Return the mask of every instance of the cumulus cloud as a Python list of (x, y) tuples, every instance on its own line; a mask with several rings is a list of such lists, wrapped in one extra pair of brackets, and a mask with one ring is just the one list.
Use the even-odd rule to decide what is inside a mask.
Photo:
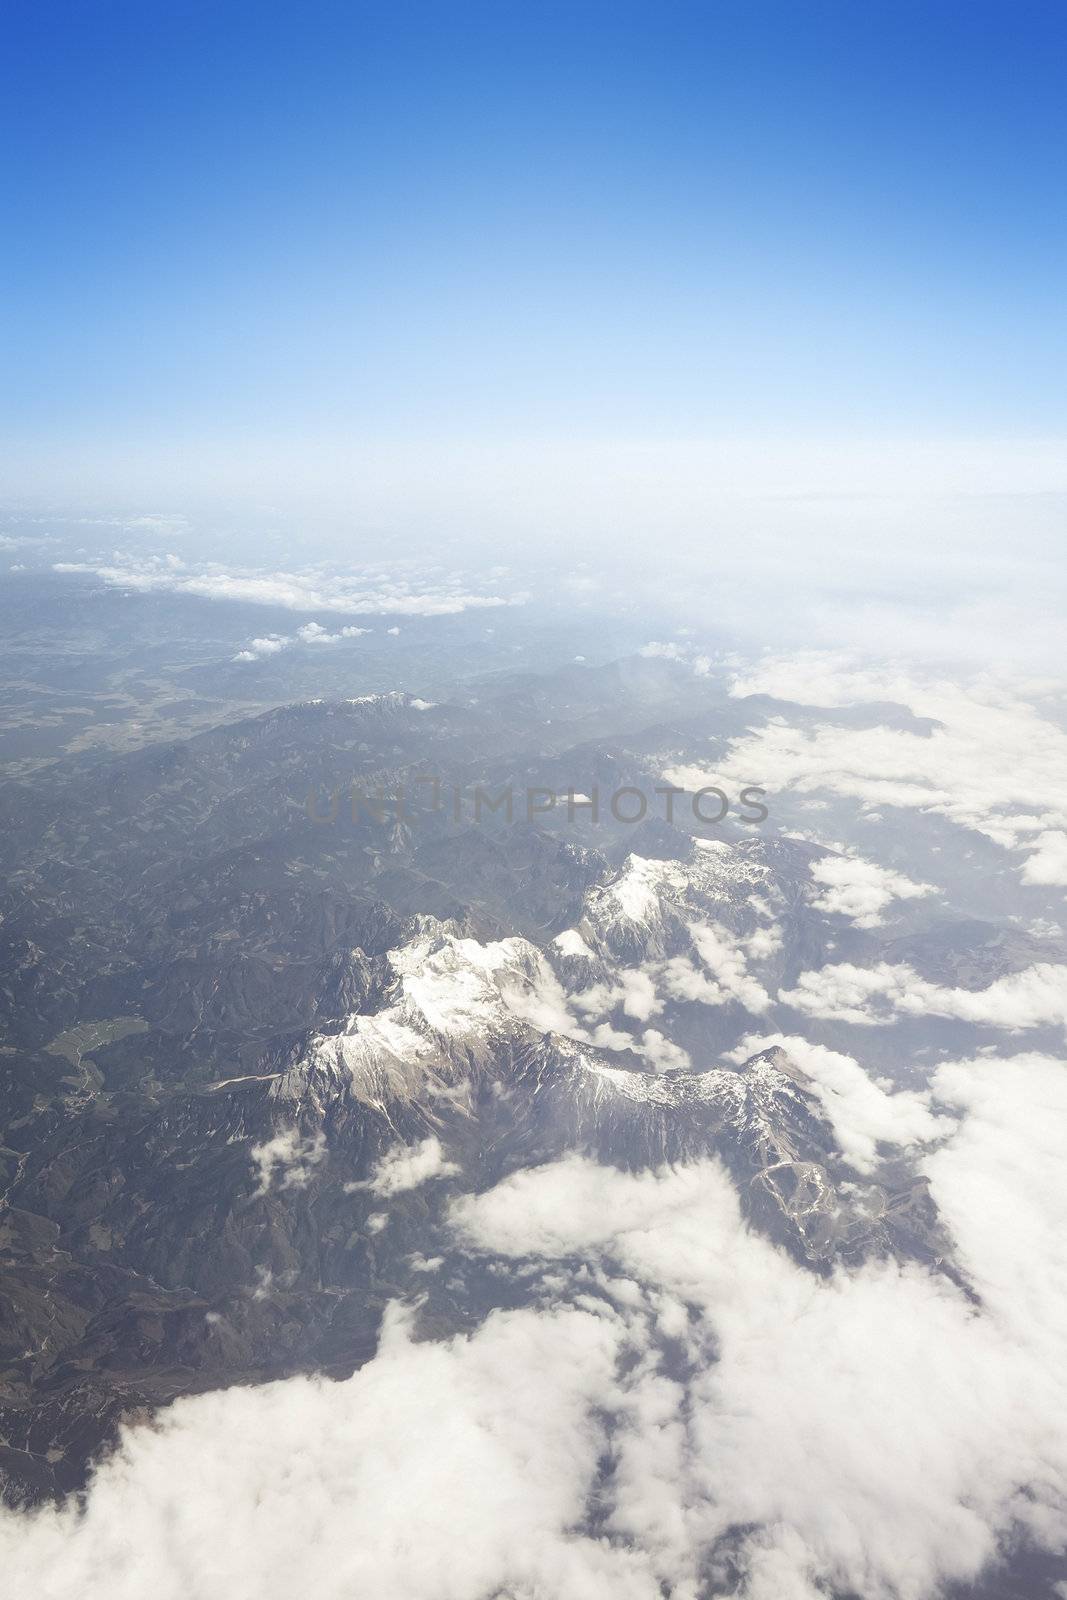
[[(663, 981), (668, 992), (676, 999), (691, 1000), (717, 1006), (735, 1001), (754, 1014), (759, 1014), (769, 1007), (771, 999), (766, 989), (748, 970), (745, 946), (726, 929), (709, 923), (692, 923), (689, 931), (702, 965), (701, 969), (686, 957), (671, 957), (663, 966)], [(757, 953), (767, 954), (766, 942), (757, 941)]]
[[(1067, 1194), (1063, 1182), (1064, 1135), (1067, 1130), (1067, 1061), (1033, 1052), (1006, 1057), (985, 1055), (941, 1064), (933, 1078), (933, 1100), (961, 1119), (951, 1139), (922, 1159), (940, 1212), (952, 1230), (960, 1263), (981, 1290), (986, 1303), (1024, 1343), (1053, 1334), (1061, 1338), (1067, 1328), (1067, 1251)], [(1049, 1346), (1050, 1359), (1060, 1359)]]
[(151, 1427), (126, 1429), (121, 1451), (98, 1472), (85, 1513), (44, 1511), (29, 1519), (0, 1514), (0, 1548), (12, 1590), (46, 1600), (143, 1600), (147, 1592), (161, 1600), (287, 1599), (308, 1593), (327, 1600), (374, 1594), (400, 1600), (481, 1600), (488, 1593), (612, 1596), (614, 1600), (656, 1600), (647, 1558), (570, 1531), (593, 1485), (607, 1434), (603, 1415), (615, 1402), (615, 1372), (626, 1334), (623, 1320), (603, 1305), (598, 1313), (577, 1309), (495, 1313), (475, 1335), (442, 1343), (412, 1342), (408, 1317), (395, 1307), (387, 1316), (378, 1356), (344, 1384), (304, 1378), (179, 1401)]
[(408, 1258), (408, 1263), (412, 1270), (421, 1273), (433, 1273), (439, 1270), (444, 1264), (445, 1258), (441, 1256), (427, 1257), (417, 1252)]
[[(691, 1064), (689, 1054), (657, 1028), (647, 1028), (637, 1035), (602, 1019), (617, 1008), (636, 1022), (645, 1022), (664, 1009), (655, 982), (665, 969), (656, 963), (648, 970), (636, 968), (622, 969), (613, 980), (600, 981), (584, 989), (569, 993), (545, 961), (539, 963), (522, 984), (508, 983), (501, 993), (512, 1014), (544, 1033), (556, 1032), (578, 1042), (613, 1051), (627, 1050), (645, 1058), (656, 1072), (686, 1068)], [(575, 930), (567, 930), (552, 942), (562, 955), (596, 963), (598, 959)]]
[[(720, 926), (695, 921), (687, 927), (696, 961), (684, 955), (613, 971), (586, 987), (568, 992), (555, 974), (546, 968), (533, 983), (507, 997), (514, 1012), (542, 1030), (560, 1032), (578, 1041), (613, 1050), (627, 1049), (645, 1057), (657, 1072), (691, 1066), (689, 1053), (658, 1028), (646, 1028), (638, 1037), (602, 1019), (615, 1012), (642, 1024), (663, 1012), (667, 998), (720, 1006), (736, 1002), (758, 1015), (772, 1004), (767, 990), (748, 970), (748, 958), (763, 960), (780, 948), (781, 932), (776, 926), (760, 929), (743, 939)], [(552, 941), (560, 955), (604, 971), (599, 959), (576, 930), (567, 930)]]
[(1010, 1030), (1052, 1025), (1067, 1027), (1067, 966), (1043, 962), (996, 980), (984, 990), (945, 987), (925, 980), (907, 965), (881, 962), (867, 969), (848, 963), (833, 964), (800, 973), (794, 990), (780, 992), (779, 1000), (811, 1016), (869, 1026), (882, 1024), (900, 1016), (939, 1016)]
[(302, 642), (312, 644), (335, 643), (340, 636), (331, 633), (319, 623), (312, 621), (300, 627), (297, 631), (297, 636)]
[(347, 625), (333, 632), (313, 621), (300, 627), (294, 635), (273, 634), (251, 640), (248, 646), (233, 657), (236, 662), (249, 662), (276, 654), (299, 643), (315, 646), (334, 646), (346, 640), (361, 637), (371, 630), (352, 625)]
[(687, 1070), (691, 1065), (691, 1058), (684, 1048), (672, 1041), (658, 1029), (646, 1029), (641, 1037), (640, 1052), (657, 1071)]
[(916, 882), (897, 872), (884, 868), (852, 853), (821, 857), (810, 863), (810, 876), (824, 888), (811, 902), (817, 909), (845, 916), (859, 928), (875, 928), (884, 922), (883, 913), (893, 900), (918, 898), (935, 892), (932, 885)]
[[(625, 1016), (644, 1022), (663, 1009), (663, 1003), (657, 995), (654, 978), (651, 972), (638, 968), (627, 968), (619, 971), (614, 981), (598, 983), (569, 997), (570, 1004), (587, 1016), (602, 1016), (620, 1004)], [(576, 947), (561, 936), (566, 941), (560, 948), (565, 953), (577, 954)], [(575, 934), (578, 946), (586, 949), (579, 935)]]
[(654, 981), (650, 974), (640, 969), (626, 969), (620, 975), (620, 983), (623, 991), (622, 1002), (624, 1014), (640, 1021), (645, 1021), (662, 1009), (662, 1002), (657, 995)]
[(783, 1049), (808, 1079), (846, 1160), (858, 1171), (869, 1175), (877, 1165), (880, 1144), (905, 1147), (929, 1142), (948, 1130), (945, 1120), (931, 1110), (931, 1093), (924, 1091), (896, 1090), (875, 1081), (855, 1058), (809, 1042), (799, 1035), (747, 1035), (726, 1058), (741, 1063), (757, 1053), (775, 1047)]
[(745, 938), (744, 947), (750, 959), (760, 961), (768, 959), (783, 947), (783, 935), (780, 927), (772, 922), (771, 926), (758, 928)]
[(453, 1175), (461, 1171), (457, 1164), (446, 1159), (439, 1138), (431, 1135), (417, 1145), (410, 1147), (398, 1146), (383, 1156), (370, 1179), (363, 1183), (345, 1184), (346, 1193), (364, 1189), (380, 1196), (391, 1196), (412, 1190), (431, 1180)]
[(268, 1141), (252, 1146), (249, 1153), (253, 1165), (257, 1168), (259, 1177), (257, 1193), (264, 1194), (271, 1188), (276, 1176), (281, 1189), (303, 1188), (309, 1183), (313, 1168), (325, 1158), (326, 1146), (324, 1135), (319, 1131), (312, 1136), (303, 1136), (297, 1128), (281, 1131)]
[(297, 629), (297, 636), (301, 642), (316, 645), (334, 645), (346, 639), (361, 637), (370, 630), (354, 626), (345, 626), (335, 632), (331, 632), (320, 624), (315, 622), (310, 622)]
[(1035, 885), (1067, 886), (1067, 832), (1047, 829), (1035, 838), (1033, 852), (1025, 859), (1022, 870), (1023, 882)]
[(236, 654), (233, 659), (239, 662), (249, 662), (277, 654), (289, 647), (293, 641), (289, 636), (273, 634), (252, 639), (246, 648)]

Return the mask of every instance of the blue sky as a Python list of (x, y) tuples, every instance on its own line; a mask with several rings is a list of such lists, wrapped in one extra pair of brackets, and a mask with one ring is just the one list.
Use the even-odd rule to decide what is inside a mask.
[(1065, 428), (1065, 7), (1055, 3), (665, 3), (288, 5), (168, 0), (9, 0), (4, 19), (6, 431), (46, 452), (50, 441), (249, 436), (328, 429), (365, 438), (806, 434), (1050, 436)]

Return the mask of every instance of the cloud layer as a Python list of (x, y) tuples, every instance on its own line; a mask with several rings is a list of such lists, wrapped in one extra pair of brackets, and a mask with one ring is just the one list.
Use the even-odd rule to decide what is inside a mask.
[(861, 1136), (914, 1138), (972, 1296), (935, 1270), (881, 1261), (819, 1279), (744, 1225), (734, 1187), (715, 1162), (629, 1175), (575, 1155), (452, 1202), (452, 1248), (508, 1262), (528, 1283), (528, 1305), (491, 1314), (471, 1334), (440, 1342), (412, 1340), (412, 1309), (390, 1308), (377, 1357), (342, 1384), (303, 1378), (180, 1401), (151, 1423), (125, 1429), (121, 1450), (99, 1469), (84, 1510), (0, 1516), (0, 1551), (13, 1591), (47, 1599), (280, 1600), (301, 1592), (332, 1600), (376, 1592), (397, 1600), (482, 1600), (495, 1593), (572, 1600), (699, 1600), (739, 1571), (745, 1600), (822, 1600), (829, 1588), (879, 1600), (927, 1600), (953, 1583), (970, 1583), (1013, 1537), (1055, 1550), (1067, 1536), (1067, 1442), (1059, 1425), (1067, 1400), (1067, 1223), (1060, 1165), (1067, 1124), (1067, 1063), (1040, 1055), (949, 1062), (935, 1075), (930, 1112), (913, 1098), (866, 1096), (849, 1059), (813, 1050), (806, 1060), (863, 1156)]
[(260, 571), (228, 568), (211, 562), (191, 568), (175, 554), (163, 557), (129, 556), (102, 562), (55, 562), (56, 572), (91, 574), (111, 587), (143, 592), (167, 592), (217, 600), (239, 601), (303, 612), (380, 615), (436, 616), (519, 603), (523, 597), (479, 592), (455, 574), (434, 580), (400, 577), (374, 569), (331, 572), (318, 568), (307, 571)]
[[(813, 726), (795, 724), (788, 716), (778, 714), (734, 741), (713, 772), (695, 764), (679, 764), (664, 773), (666, 780), (694, 791), (709, 783), (749, 783), (755, 773), (767, 791), (812, 795), (827, 793), (852, 799), (869, 812), (885, 806), (930, 812), (981, 834), (1008, 849), (1030, 851), (1021, 864), (1024, 882), (1050, 885), (1067, 884), (1067, 734), (1057, 716), (1059, 686), (1048, 683), (1009, 683), (978, 679), (964, 686), (897, 668), (869, 668), (831, 653), (809, 653), (768, 659), (736, 676), (732, 691), (737, 696), (760, 694), (827, 709), (882, 702), (901, 704), (930, 724), (923, 732), (889, 726), (857, 727), (828, 719)], [(1050, 714), (1044, 716), (1038, 706), (1043, 695), (1050, 696)]]

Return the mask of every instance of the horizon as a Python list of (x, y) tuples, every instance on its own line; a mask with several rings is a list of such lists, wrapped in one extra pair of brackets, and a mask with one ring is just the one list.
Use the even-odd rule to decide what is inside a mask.
[[(388, 535), (428, 516), (421, 487), (405, 498), (403, 476), (416, 461), (468, 458), (445, 484), (445, 519), (479, 502), (479, 455), (498, 458), (496, 498), (513, 497), (576, 449), (650, 457), (641, 490), (670, 494), (670, 453), (688, 449), (695, 497), (705, 508), (731, 486), (719, 457), (740, 442), (754, 459), (742, 488), (759, 486), (762, 463), (815, 448), (831, 459), (793, 478), (798, 493), (932, 493), (915, 456), (945, 454), (948, 493), (961, 491), (954, 456), (987, 454), (1014, 527), (1029, 528), (1026, 497), (1067, 492), (1064, 280), (1067, 228), (1060, 197), (1067, 111), (1061, 91), (1067, 17), (1044, 4), (587, 5), (582, 7), (267, 5), (87, 6), (10, 7), (3, 115), (18, 158), (6, 175), (7, 386), (5, 498), (17, 504), (176, 505), (246, 515), (295, 479), (284, 514), (382, 523)], [(626, 484), (594, 494), (595, 519), (626, 518)], [(369, 459), (387, 483), (378, 498), (359, 489)], [(589, 491), (579, 472), (570, 489), (578, 532)]]

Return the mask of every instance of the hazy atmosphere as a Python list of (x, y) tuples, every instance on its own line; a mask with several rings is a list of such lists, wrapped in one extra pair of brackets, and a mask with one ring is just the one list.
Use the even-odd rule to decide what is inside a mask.
[(0, 429), (0, 1572), (29, 1600), (1065, 1600), (1067, 1591), (1067, 464), (1067, 8), (1038, 0), (505, 4), (11, 0), (0, 19), (4, 139)]
[[(650, 573), (721, 626), (797, 625), (780, 614), (800, 582), (816, 609), (808, 627), (822, 643), (833, 625), (817, 601), (842, 602), (840, 627), (891, 643), (897, 606), (909, 646), (1048, 655), (1061, 605), (1065, 451), (1064, 15), (1058, 5), (945, 4), (395, 6), (116, 4), (10, 6), (6, 32), (7, 213), (3, 488), (8, 539), (53, 533), (101, 564), (115, 551), (265, 566), (415, 559), (549, 571), (589, 563), (614, 605)], [(38, 567), (52, 550), (19, 542), (19, 562)]]

